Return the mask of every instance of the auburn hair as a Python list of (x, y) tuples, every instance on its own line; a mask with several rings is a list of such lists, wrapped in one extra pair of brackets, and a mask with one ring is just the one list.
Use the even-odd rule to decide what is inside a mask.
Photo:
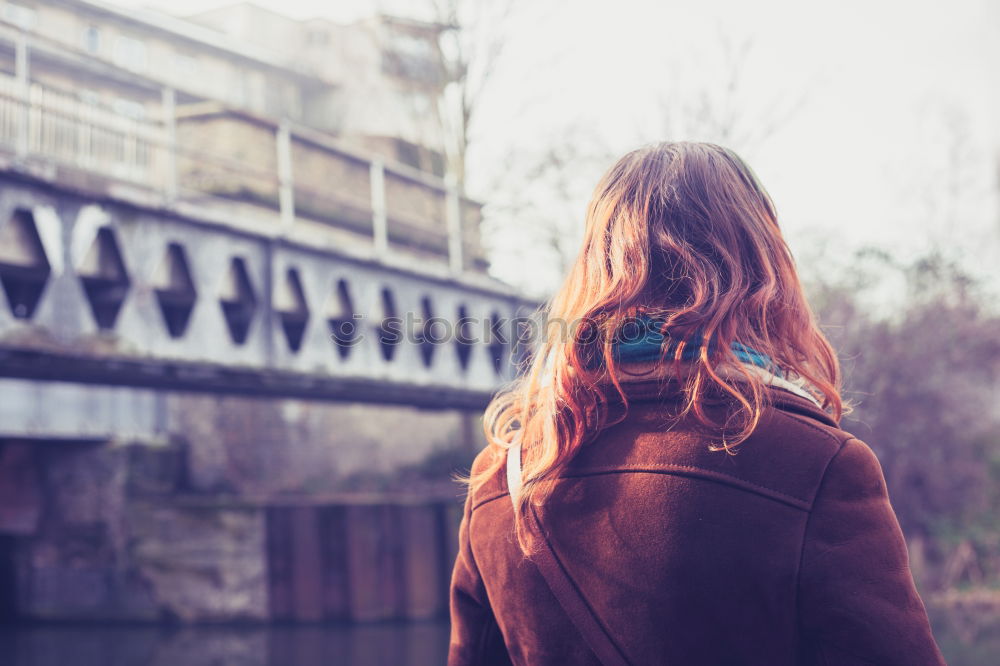
[[(541, 338), (516, 379), (494, 397), (483, 416), (489, 451), (485, 464), (464, 479), (471, 493), (499, 471), (512, 444), (521, 444), (523, 484), (515, 510), (515, 527), (519, 546), (530, 555), (533, 541), (524, 512), (546, 501), (560, 472), (580, 447), (610, 425), (609, 400), (624, 406), (615, 423), (627, 412), (628, 402), (621, 385), (614, 343), (625, 325), (640, 313), (655, 316), (668, 340), (661, 363), (672, 363), (682, 395), (680, 416), (693, 415), (697, 422), (715, 434), (709, 446), (730, 453), (754, 431), (768, 400), (761, 378), (738, 362), (732, 348), (735, 341), (769, 357), (788, 377), (800, 378), (825, 409), (839, 420), (843, 411), (837, 358), (808, 304), (790, 252), (780, 230), (773, 202), (747, 164), (730, 149), (709, 143), (665, 142), (637, 149), (621, 157), (600, 180), (589, 203), (582, 246), (563, 283), (542, 310)], [(729, 406), (722, 414), (706, 406), (720, 399)]]

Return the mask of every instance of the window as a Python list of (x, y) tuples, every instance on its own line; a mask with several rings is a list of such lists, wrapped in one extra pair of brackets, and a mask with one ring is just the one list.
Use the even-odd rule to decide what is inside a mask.
[(99, 53), (100, 47), (100, 29), (96, 26), (90, 25), (85, 28), (83, 32), (83, 47), (86, 52), (93, 54)]
[(113, 61), (118, 65), (124, 68), (139, 71), (146, 69), (146, 51), (145, 44), (140, 40), (135, 38), (124, 36), (119, 36), (115, 43), (113, 54)]

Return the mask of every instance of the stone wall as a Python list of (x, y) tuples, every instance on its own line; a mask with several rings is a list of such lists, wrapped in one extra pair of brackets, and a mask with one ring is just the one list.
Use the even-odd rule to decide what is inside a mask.
[(180, 116), (177, 127), (178, 155), (178, 176), (180, 185), (202, 192), (245, 199), (276, 208), (278, 204), (277, 156), (276, 140), (274, 128), (259, 122), (239, 121), (220, 113), (199, 115)]
[(6, 546), (7, 569), (14, 571), (13, 613), (23, 619), (178, 621), (375, 620), (436, 617), (446, 612), (446, 588), (460, 514), (460, 489), (448, 477), (449, 469), (471, 459), (477, 447), (478, 413), (301, 400), (175, 393), (166, 395), (166, 435), (151, 441), (0, 441), (0, 478), (16, 475), (20, 480), (0, 524)]
[(319, 494), (344, 491), (387, 490), (400, 470), (418, 464), (442, 450), (468, 446), (479, 433), (479, 414), (450, 410), (432, 410), (409, 407), (352, 403), (312, 402), (306, 400), (179, 394), (169, 400), (170, 429), (184, 442), (187, 459), (187, 482), (192, 493), (226, 492), (244, 496), (273, 496), (285, 494)]

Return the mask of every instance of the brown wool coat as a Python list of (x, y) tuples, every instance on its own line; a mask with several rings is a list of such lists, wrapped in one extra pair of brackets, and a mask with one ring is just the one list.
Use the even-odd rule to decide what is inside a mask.
[[(685, 421), (668, 428), (664, 416), (677, 406), (677, 386), (667, 378), (626, 383), (631, 406), (625, 421), (609, 428), (582, 449), (564, 473), (551, 500), (537, 511), (549, 547), (590, 610), (589, 623), (628, 664), (725, 665), (943, 665), (910, 572), (905, 543), (889, 500), (880, 465), (869, 446), (843, 431), (809, 400), (770, 386), (773, 404), (736, 456), (708, 450), (708, 440)], [(451, 640), (448, 666), (510, 664), (539, 666), (600, 663), (548, 586), (535, 563), (523, 558), (512, 535), (512, 507), (503, 470), (467, 499), (451, 586)], [(485, 464), (481, 453), (473, 469)]]

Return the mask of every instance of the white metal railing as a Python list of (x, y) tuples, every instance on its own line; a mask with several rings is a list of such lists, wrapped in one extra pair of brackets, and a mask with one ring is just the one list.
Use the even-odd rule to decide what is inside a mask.
[(43, 155), (54, 160), (155, 188), (164, 175), (156, 169), (162, 165), (162, 156), (156, 154), (163, 144), (160, 127), (116, 114), (110, 111), (46, 89), (37, 84), (31, 84), (25, 92), (19, 82), (7, 76), (0, 77), (0, 141), (20, 155)]

